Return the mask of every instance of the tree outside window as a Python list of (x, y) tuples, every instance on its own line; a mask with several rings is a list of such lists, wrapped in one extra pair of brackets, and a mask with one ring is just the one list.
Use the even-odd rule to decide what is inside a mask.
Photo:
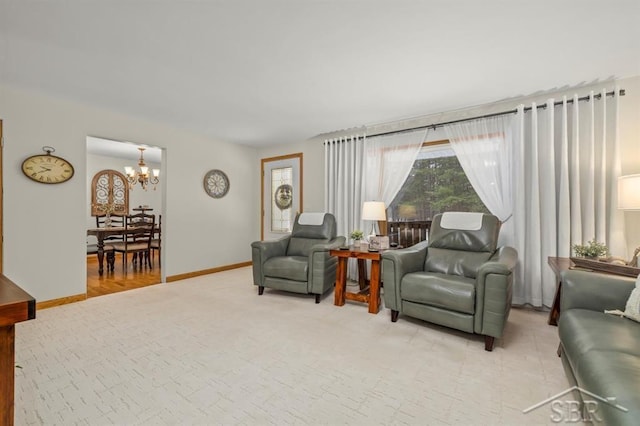
[(388, 208), (389, 221), (414, 221), (431, 220), (436, 214), (449, 211), (490, 213), (478, 196), (467, 178), (458, 160), (449, 145), (440, 145), (423, 147), (404, 185)]

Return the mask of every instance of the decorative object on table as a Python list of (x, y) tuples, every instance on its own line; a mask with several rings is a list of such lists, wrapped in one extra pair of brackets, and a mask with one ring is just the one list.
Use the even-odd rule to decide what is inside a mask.
[[(635, 174), (633, 175), (626, 175), (618, 178), (618, 209), (629, 211), (640, 211), (640, 174)], [(638, 255), (640, 252), (640, 247), (635, 249), (633, 256), (627, 264), (629, 266), (638, 267)]]
[(372, 227), (368, 239), (376, 236), (376, 230), (375, 226), (377, 221), (386, 221), (386, 211), (385, 207), (384, 202), (374, 201), (364, 201), (362, 209), (362, 220), (368, 220), (372, 221)]
[(356, 247), (360, 247), (360, 243), (364, 236), (364, 233), (360, 230), (354, 230), (350, 233), (350, 237), (353, 241), (353, 245)]
[(585, 258), (596, 259), (608, 255), (609, 251), (607, 246), (603, 243), (600, 243), (594, 239), (589, 241), (585, 244), (574, 244), (572, 248), (576, 256)]
[(390, 248), (389, 236), (373, 236), (369, 238), (369, 243), (370, 249), (381, 250), (385, 250)]
[(640, 268), (630, 266), (612, 262), (607, 260), (606, 258), (600, 259), (592, 259), (581, 257), (570, 257), (570, 259), (578, 268), (592, 271), (624, 276), (635, 277), (640, 274)]
[(105, 216), (104, 221), (104, 226), (109, 228), (112, 224), (111, 217), (112, 214), (117, 213), (121, 216), (125, 214), (125, 206), (121, 204), (111, 203), (96, 203), (92, 205), (94, 210), (101, 213)]
[(153, 184), (153, 189), (156, 190), (156, 187), (159, 182), (160, 169), (152, 169), (152, 177), (149, 172), (149, 168), (144, 161), (143, 154), (145, 147), (139, 147), (140, 153), (140, 157), (138, 163), (139, 170), (137, 171), (132, 167), (128, 166), (124, 167), (130, 189), (134, 188), (136, 183), (140, 184), (142, 188), (146, 191), (149, 184)]
[(63, 158), (51, 154), (56, 150), (49, 146), (43, 146), (42, 149), (46, 154), (39, 154), (31, 156), (24, 160), (22, 164), (22, 171), (28, 178), (40, 183), (49, 184), (56, 184), (65, 182), (72, 178), (74, 174), (74, 169), (70, 162)]
[(226, 174), (222, 171), (217, 169), (213, 169), (206, 173), (203, 180), (203, 185), (205, 190), (208, 195), (214, 198), (222, 198), (228, 193), (230, 185), (229, 180)]

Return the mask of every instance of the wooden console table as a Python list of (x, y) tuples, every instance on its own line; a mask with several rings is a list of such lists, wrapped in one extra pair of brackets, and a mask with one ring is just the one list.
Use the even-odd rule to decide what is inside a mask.
[(551, 325), (556, 326), (560, 315), (560, 305), (562, 278), (561, 276), (562, 272), (571, 268), (573, 264), (569, 258), (563, 257), (556, 257), (548, 256), (548, 263), (555, 275), (556, 279), (556, 289), (554, 299), (548, 319), (548, 324)]
[(15, 365), (15, 323), (33, 319), (36, 315), (36, 308), (35, 299), (3, 275), (0, 274), (0, 425), (14, 425), (14, 395)]
[[(338, 265), (336, 275), (336, 280), (334, 304), (337, 306), (343, 306), (346, 300), (350, 300), (367, 303), (369, 313), (378, 314), (381, 302), (380, 293), (380, 268), (381, 252), (370, 252), (369, 250), (351, 246), (348, 250), (331, 250), (329, 255), (338, 257)], [(358, 259), (360, 289), (362, 290), (358, 293), (346, 292), (347, 270), (347, 263), (349, 258), (353, 258)], [(371, 259), (371, 276), (367, 287), (364, 279), (366, 271), (364, 262)]]

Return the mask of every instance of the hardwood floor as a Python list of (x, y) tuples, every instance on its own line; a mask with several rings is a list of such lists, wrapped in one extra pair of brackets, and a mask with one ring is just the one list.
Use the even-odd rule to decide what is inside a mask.
[(153, 268), (149, 268), (145, 266), (134, 268), (131, 261), (131, 255), (129, 255), (128, 267), (127, 274), (124, 273), (122, 265), (122, 258), (120, 254), (116, 254), (114, 272), (107, 271), (106, 264), (104, 273), (101, 277), (98, 273), (98, 266), (97, 255), (87, 255), (87, 297), (94, 297), (147, 286), (160, 283), (161, 279), (160, 267), (157, 254), (153, 260)]

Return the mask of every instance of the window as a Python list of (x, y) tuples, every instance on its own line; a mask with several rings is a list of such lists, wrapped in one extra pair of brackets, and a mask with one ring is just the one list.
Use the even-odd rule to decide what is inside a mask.
[(272, 191), (271, 204), (271, 232), (290, 232), (292, 228), (293, 182), (293, 167), (284, 167), (282, 168), (274, 168), (271, 172)]
[(440, 144), (423, 146), (405, 183), (389, 207), (387, 212), (390, 222), (431, 220), (436, 214), (451, 211), (468, 211), (489, 213), (470, 183), (453, 151), (448, 143), (438, 143)]

